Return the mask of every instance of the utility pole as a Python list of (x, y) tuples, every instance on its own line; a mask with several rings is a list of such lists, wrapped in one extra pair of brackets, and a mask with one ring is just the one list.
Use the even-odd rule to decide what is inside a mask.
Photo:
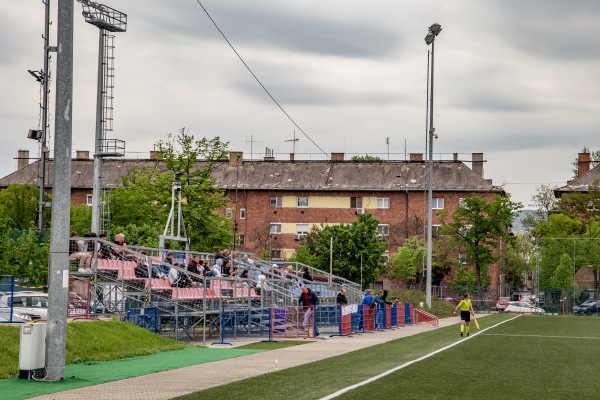
[(60, 50), (57, 55), (56, 106), (54, 147), (55, 151), (54, 162), (52, 221), (48, 278), (48, 314), (46, 348), (46, 367), (48, 380), (59, 380), (64, 378), (66, 351), (66, 335), (69, 270), (68, 248), (69, 243), (71, 175), (72, 120), (73, 98), (73, 24), (74, 4), (73, 0), (58, 0), (57, 46)]

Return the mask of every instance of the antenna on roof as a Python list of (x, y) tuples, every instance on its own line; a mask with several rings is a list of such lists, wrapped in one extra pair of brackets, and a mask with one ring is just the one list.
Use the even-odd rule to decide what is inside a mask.
[(295, 133), (295, 128), (293, 134), (293, 139), (287, 140), (284, 141), (287, 142), (293, 142), (293, 149), (292, 154), (295, 154), (296, 146), (296, 142), (299, 141), (299, 138), (296, 138)]
[(246, 140), (246, 144), (247, 143), (249, 142), (251, 145), (250, 156), (250, 160), (252, 160), (253, 156), (253, 143), (263, 143), (262, 141), (258, 141), (253, 139), (253, 135), (251, 135), (250, 140)]

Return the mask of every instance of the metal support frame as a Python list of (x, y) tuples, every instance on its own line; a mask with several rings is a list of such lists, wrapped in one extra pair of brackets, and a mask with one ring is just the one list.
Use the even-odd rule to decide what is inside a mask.
[[(182, 205), (181, 190), (181, 184), (176, 175), (176, 179), (172, 183), (172, 189), (171, 208), (163, 234), (159, 236), (159, 248), (164, 248), (164, 240), (171, 240), (185, 242), (186, 246), (186, 251), (190, 251), (189, 243), (183, 217), (181, 203)], [(177, 197), (177, 216), (175, 216), (175, 200)], [(175, 223), (177, 226), (175, 229)], [(183, 231), (183, 237), (181, 234)]]

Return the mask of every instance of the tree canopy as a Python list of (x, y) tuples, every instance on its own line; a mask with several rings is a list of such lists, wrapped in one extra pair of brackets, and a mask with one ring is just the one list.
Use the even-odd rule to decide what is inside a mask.
[(387, 247), (387, 242), (380, 240), (377, 235), (377, 228), (379, 221), (370, 214), (358, 215), (358, 219), (350, 224), (342, 224), (317, 227), (313, 227), (307, 236), (305, 243), (309, 250), (316, 258), (316, 267), (325, 271), (329, 271), (330, 265), (330, 242), (333, 237), (333, 273), (339, 276), (355, 282), (362, 282), (364, 288), (373, 283), (383, 270), (385, 260), (383, 254)]
[(483, 288), (482, 272), (487, 271), (487, 267), (497, 261), (500, 257), (495, 252), (500, 246), (500, 240), (509, 245), (515, 240), (509, 233), (509, 228), (512, 224), (513, 214), (523, 207), (520, 203), (512, 202), (507, 196), (494, 195), (493, 200), (489, 201), (473, 193), (472, 197), (464, 198), (464, 204), (460, 206), (450, 216), (446, 210), (439, 213), (442, 224), (441, 232), (445, 235), (450, 235), (457, 249), (465, 254), (464, 263), (474, 266), (477, 286), (480, 294)]

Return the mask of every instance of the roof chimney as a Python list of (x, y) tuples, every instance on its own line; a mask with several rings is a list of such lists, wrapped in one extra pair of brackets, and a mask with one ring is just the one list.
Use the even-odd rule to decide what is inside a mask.
[(331, 161), (344, 161), (344, 153), (336, 153), (332, 152), (331, 155)]
[(290, 161), (295, 161), (295, 155), (294, 153), (290, 153)]
[(483, 165), (484, 160), (483, 157), (483, 153), (472, 153), (472, 170), (476, 173), (482, 177), (484, 176)]
[(453, 153), (453, 159), (454, 161), (458, 161), (459, 159), (458, 157), (458, 153)]
[(410, 153), (410, 161), (423, 161), (423, 154), (421, 153)]
[(75, 158), (79, 160), (88, 159), (89, 159), (89, 151), (76, 151), (76, 156)]
[(18, 160), (17, 166), (17, 170), (19, 170), (25, 167), (29, 164), (29, 151), (27, 150), (18, 150), (17, 160)]
[(581, 177), (582, 176), (590, 170), (590, 168), (591, 156), (589, 152), (586, 152), (582, 153), (578, 153), (578, 172), (577, 177)]
[(229, 164), (233, 166), (241, 166), (243, 162), (243, 152), (239, 151), (231, 151), (229, 154)]
[(150, 160), (159, 160), (161, 156), (161, 152), (159, 151), (153, 150), (151, 151), (150, 152)]

